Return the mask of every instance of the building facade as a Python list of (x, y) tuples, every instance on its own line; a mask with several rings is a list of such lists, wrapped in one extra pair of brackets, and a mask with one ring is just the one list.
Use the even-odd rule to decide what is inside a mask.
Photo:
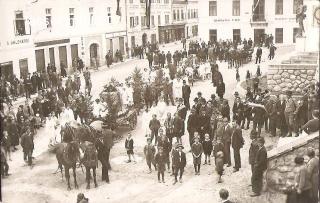
[(62, 65), (68, 68), (72, 67), (75, 58), (80, 57), (84, 62), (86, 66), (101, 65), (105, 63), (104, 55), (110, 50), (114, 53), (119, 49), (124, 55), (126, 51), (125, 46), (127, 42), (126, 32), (125, 1), (120, 1), (119, 10), (117, 13), (118, 6), (116, 1), (90, 0), (85, 1), (71, 0), (66, 1), (60, 0), (53, 1), (49, 0), (40, 1), (36, 0), (32, 1), (28, 0), (16, 0), (14, 1), (0, 1), (0, 10), (5, 18), (0, 19), (1, 25), (5, 27), (4, 32), (0, 32), (0, 66), (2, 74), (15, 74), (19, 77), (35, 71), (44, 71), (48, 63), (56, 65), (58, 73)]
[(151, 0), (150, 11), (150, 26), (148, 27), (148, 21), (146, 13), (147, 4), (149, 0), (137, 0), (127, 0), (127, 25), (128, 39), (129, 43), (128, 44), (130, 49), (136, 46), (144, 45), (149, 42), (150, 43), (154, 43), (159, 42), (159, 35), (158, 28), (164, 25), (169, 24), (171, 17), (171, 0)]
[(199, 16), (199, 33), (201, 33), (201, 38), (206, 41), (210, 40), (215, 41), (228, 39), (235, 40), (239, 39), (250, 38), (256, 42), (260, 41), (264, 34), (273, 35), (275, 44), (290, 44), (295, 43), (295, 39), (298, 29), (298, 25), (296, 21), (296, 12), (298, 0), (222, 0), (202, 0), (198, 2), (201, 9)]

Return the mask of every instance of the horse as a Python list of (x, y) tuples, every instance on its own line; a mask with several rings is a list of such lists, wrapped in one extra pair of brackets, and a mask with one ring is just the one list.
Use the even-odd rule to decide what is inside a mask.
[(93, 143), (86, 141), (80, 144), (80, 148), (84, 151), (84, 155), (80, 163), (84, 165), (86, 169), (86, 173), (87, 189), (90, 189), (91, 170), (92, 168), (93, 174), (93, 178), (95, 186), (95, 187), (99, 187), (98, 186), (96, 179), (96, 170), (98, 162), (98, 159), (97, 150)]
[(69, 169), (71, 168), (73, 169), (74, 185), (77, 190), (78, 186), (76, 178), (76, 164), (80, 157), (80, 154), (78, 142), (74, 141), (73, 141), (69, 143), (61, 143), (57, 146), (56, 151), (56, 156), (58, 163), (58, 167), (60, 170), (63, 179), (62, 170), (62, 166), (64, 167), (65, 171), (65, 175), (67, 182), (68, 190), (71, 190), (70, 183), (70, 178)]

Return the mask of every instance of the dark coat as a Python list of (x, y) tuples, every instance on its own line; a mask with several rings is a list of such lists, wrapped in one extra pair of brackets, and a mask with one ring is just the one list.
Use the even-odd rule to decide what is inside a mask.
[(242, 103), (240, 102), (239, 104), (235, 102), (232, 109), (233, 114), (233, 118), (237, 120), (238, 119), (242, 120), (244, 117), (244, 107)]
[(185, 98), (189, 98), (190, 96), (191, 90), (189, 85), (183, 85), (182, 88), (182, 97)]
[(181, 137), (184, 133), (184, 122), (181, 118), (177, 117), (175, 117), (173, 121), (173, 127), (174, 125), (173, 132), (174, 136)]
[(242, 129), (238, 127), (235, 130), (234, 128), (234, 132), (233, 132), (231, 140), (233, 150), (234, 149), (238, 149), (242, 148), (244, 144), (244, 140), (242, 134)]
[(197, 130), (198, 126), (198, 116), (195, 112), (194, 114), (190, 114), (188, 118), (187, 125), (187, 129), (190, 135), (190, 133), (192, 134)]
[(223, 96), (225, 93), (225, 85), (223, 81), (222, 83), (218, 84), (217, 83), (217, 87), (216, 92), (219, 97), (223, 97)]
[(186, 165), (186, 156), (184, 152), (181, 152), (181, 156), (180, 158), (179, 151), (175, 150), (174, 150), (172, 154), (172, 165), (177, 168), (184, 168)]
[(254, 171), (255, 170), (262, 172), (266, 170), (267, 168), (267, 152), (265, 147), (264, 146), (259, 149), (258, 150), (255, 157), (254, 167)]

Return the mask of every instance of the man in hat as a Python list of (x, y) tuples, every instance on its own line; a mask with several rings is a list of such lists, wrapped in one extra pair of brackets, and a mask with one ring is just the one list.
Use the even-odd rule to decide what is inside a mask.
[(21, 145), (23, 149), (25, 163), (26, 161), (30, 167), (32, 164), (32, 155), (34, 148), (34, 146), (33, 135), (32, 135), (29, 127), (27, 127), (25, 131), (21, 137)]
[(296, 106), (295, 102), (292, 97), (292, 91), (287, 91), (287, 99), (285, 108), (284, 112), (286, 123), (288, 127), (288, 134), (287, 136), (291, 137), (294, 129), (294, 113), (296, 110)]
[(175, 179), (173, 185), (175, 185), (178, 181), (177, 176), (178, 178), (178, 172), (180, 172), (179, 176), (179, 180), (181, 184), (182, 182), (182, 178), (185, 166), (186, 166), (186, 156), (184, 152), (182, 150), (185, 148), (181, 145), (183, 144), (178, 144), (176, 148), (177, 150), (173, 153), (172, 158), (172, 160), (174, 168), (174, 173)]
[(186, 84), (186, 80), (183, 80), (182, 92), (182, 96), (184, 101), (184, 105), (186, 106), (189, 111), (190, 109), (190, 101), (189, 103), (191, 91), (190, 86)]
[(235, 101), (232, 109), (233, 115), (233, 120), (239, 125), (241, 125), (241, 122), (244, 118), (244, 108), (242, 103), (240, 97), (236, 96), (237, 95), (238, 95), (240, 94), (236, 94), (237, 93), (239, 92), (236, 92), (235, 94), (236, 98), (235, 97)]
[(151, 143), (155, 137), (155, 146), (157, 143), (158, 139), (158, 135), (159, 129), (161, 125), (160, 126), (160, 122), (157, 118), (157, 116), (158, 115), (154, 114), (153, 113), (152, 118), (149, 123), (149, 128), (151, 131)]
[(252, 192), (254, 192), (250, 195), (251, 197), (260, 196), (263, 184), (263, 174), (264, 172), (267, 168), (267, 153), (266, 149), (264, 145), (265, 141), (263, 137), (259, 137), (257, 141), (259, 148), (256, 154), (254, 164), (253, 172), (251, 182), (252, 180)]
[(228, 119), (227, 118), (223, 118), (223, 124), (218, 127), (217, 131), (216, 135), (217, 134), (215, 139), (219, 139), (223, 141), (222, 142), (224, 146), (224, 163), (229, 165), (228, 166), (228, 167), (231, 166), (231, 156), (230, 152), (231, 138), (233, 130), (229, 125), (228, 123)]
[(185, 120), (186, 118), (187, 113), (188, 109), (187, 108), (183, 103), (183, 99), (181, 98), (179, 98), (178, 101), (177, 109), (177, 113), (178, 113), (181, 119)]
[(239, 124), (233, 122), (232, 124), (233, 130), (234, 128), (232, 135), (231, 141), (233, 150), (235, 164), (234, 168), (234, 172), (238, 172), (241, 167), (241, 159), (240, 150), (243, 146), (244, 144), (244, 140), (242, 134), (242, 130)]

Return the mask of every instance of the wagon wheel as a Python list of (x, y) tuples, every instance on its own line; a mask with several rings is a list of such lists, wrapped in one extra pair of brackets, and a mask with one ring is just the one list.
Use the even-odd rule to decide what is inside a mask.
[(135, 112), (131, 117), (129, 121), (129, 126), (131, 130), (135, 129), (135, 128), (137, 124), (137, 115)]

